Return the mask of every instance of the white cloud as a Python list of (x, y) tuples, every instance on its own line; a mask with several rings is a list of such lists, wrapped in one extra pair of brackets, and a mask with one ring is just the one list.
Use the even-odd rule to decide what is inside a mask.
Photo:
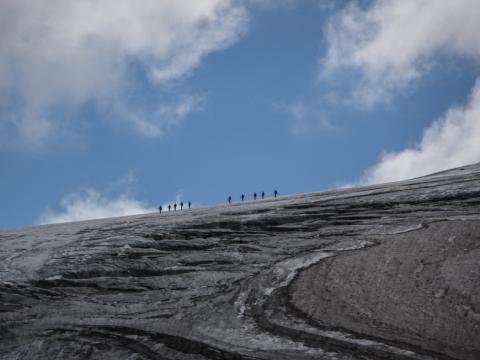
[(367, 171), (363, 179), (362, 183), (380, 183), (411, 178), (480, 161), (480, 79), (472, 90), (468, 104), (462, 107), (454, 107), (449, 110), (444, 117), (434, 122), (425, 132), (419, 145), (396, 153), (388, 153), (383, 156), (380, 162)]
[[(459, 57), (480, 62), (480, 21), (480, 2), (473, 0), (401, 0), (376, 0), (363, 9), (353, 2), (329, 20), (326, 33), (328, 48), (327, 53), (322, 62), (324, 75), (331, 76), (345, 70), (351, 70), (356, 80), (352, 93), (354, 102), (369, 107), (383, 101), (387, 101), (433, 69), (437, 70), (435, 61), (440, 57)], [(424, 133), (420, 143), (416, 146), (397, 152), (383, 154), (378, 164), (366, 171), (361, 183), (379, 183), (415, 177), (457, 166), (480, 161), (480, 87), (478, 79), (467, 104), (462, 107), (452, 107), (442, 118), (435, 121)]]
[(132, 215), (155, 212), (157, 209), (149, 207), (128, 195), (123, 195), (113, 198), (109, 198), (105, 196), (93, 189), (88, 189), (83, 191), (71, 194), (62, 199), (61, 204), (62, 210), (58, 211), (46, 210), (42, 213), (37, 221), (38, 224), (43, 224), (58, 223), (87, 220)]
[[(39, 147), (68, 125), (69, 119), (58, 117), (58, 110), (74, 115), (81, 106), (89, 102), (101, 104), (101, 108), (113, 112), (110, 116), (121, 117), (130, 121), (140, 132), (158, 136), (164, 133), (164, 121), (172, 123), (171, 113), (163, 114), (161, 109), (153, 118), (138, 115), (138, 109), (129, 108), (128, 94), (135, 85), (131, 75), (139, 66), (146, 72), (148, 80), (158, 89), (162, 89), (166, 84), (189, 75), (209, 53), (223, 49), (237, 40), (245, 31), (247, 18), (246, 9), (235, 0), (141, 0), (133, 2), (128, 0), (89, 0), (73, 1), (53, 0), (41, 1), (19, 0), (5, 0), (0, 3), (0, 128), (5, 138), (14, 137), (26, 146)], [(196, 109), (191, 103), (172, 115), (177, 120)]]
[(354, 99), (362, 105), (370, 106), (382, 101), (388, 100), (393, 93), (404, 88), (423, 75), (434, 65), (433, 57), (440, 54), (455, 55), (480, 60), (480, 20), (480, 2), (476, 0), (404, 0), (400, 1), (388, 0), (376, 0), (365, 10), (354, 4), (347, 7), (330, 20), (326, 32), (328, 47), (327, 53), (322, 63), (324, 75), (331, 75), (341, 70), (350, 69), (359, 71), (359, 82), (353, 93)]
[[(130, 170), (114, 181), (101, 191), (91, 188), (85, 188), (68, 194), (61, 199), (59, 208), (55, 210), (47, 208), (41, 213), (35, 223), (40, 224), (62, 223), (67, 222), (126, 216), (157, 212), (158, 208), (150, 206), (144, 202), (137, 200), (134, 195), (135, 189), (139, 178), (136, 170)], [(176, 194), (175, 198), (162, 204), (163, 210), (167, 210), (169, 204), (173, 205), (175, 202), (179, 207), (184, 198), (183, 190), (179, 189)]]

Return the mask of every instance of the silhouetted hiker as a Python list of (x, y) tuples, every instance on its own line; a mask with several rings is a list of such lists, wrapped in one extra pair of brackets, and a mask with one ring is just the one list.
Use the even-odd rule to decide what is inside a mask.
[(241, 200), (243, 203), (245, 196), (243, 193), (241, 196)]
[(191, 203), (189, 200), (188, 205), (189, 210), (191, 207)]
[(183, 209), (183, 205), (184, 205), (182, 201), (180, 204), (181, 211)]
[(257, 197), (257, 193), (255, 191), (253, 195), (255, 201)]
[(264, 199), (265, 194), (262, 190), (261, 197), (262, 195), (262, 199)]
[(161, 204), (158, 208), (160, 215), (162, 212), (162, 207)]
[(174, 207), (174, 211), (176, 211), (177, 205), (175, 202)]
[(278, 194), (278, 192), (276, 189), (274, 192), (274, 197), (276, 198)]
[(231, 204), (231, 201), (232, 199), (230, 195), (228, 198), (228, 203)]
[(171, 210), (171, 206), (169, 203), (168, 208), (169, 213)]

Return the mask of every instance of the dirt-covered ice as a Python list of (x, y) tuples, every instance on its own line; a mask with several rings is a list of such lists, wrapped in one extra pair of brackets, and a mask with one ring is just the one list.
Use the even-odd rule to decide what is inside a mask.
[(478, 164), (404, 182), (180, 211), (160, 215), (154, 214), (0, 231), (0, 359), (349, 359), (480, 359), (480, 168)]

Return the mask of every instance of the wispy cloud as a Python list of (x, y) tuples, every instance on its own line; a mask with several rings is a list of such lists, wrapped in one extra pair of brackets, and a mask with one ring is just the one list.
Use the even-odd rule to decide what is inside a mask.
[(247, 21), (247, 11), (239, 2), (232, 0), (199, 0), (195, 1), (171, 0), (141, 0), (133, 2), (127, 0), (83, 1), (71, 1), (53, 0), (45, 2), (22, 0), (5, 0), (0, 3), (0, 127), (4, 137), (29, 148), (40, 148), (68, 127), (80, 108), (89, 102), (98, 103), (107, 117), (114, 117), (129, 121), (142, 134), (161, 136), (168, 127), (195, 109), (195, 100), (180, 96), (179, 100), (163, 103), (159, 111), (152, 116), (133, 105), (128, 96), (135, 84), (131, 76), (140, 68), (145, 73), (147, 81), (156, 89), (165, 89), (166, 85), (190, 75), (208, 54), (226, 48), (244, 34)]
[(334, 130), (334, 127), (331, 122), (329, 113), (324, 106), (316, 102), (309, 102), (301, 100), (297, 100), (290, 103), (276, 102), (273, 106), (276, 111), (288, 116), (290, 120), (292, 133), (296, 135), (302, 135), (314, 130)]
[(179, 99), (172, 103), (166, 104), (162, 104), (152, 111), (147, 111), (147, 109), (133, 109), (120, 104), (116, 105), (116, 113), (131, 125), (139, 132), (143, 135), (150, 138), (155, 138), (164, 135), (170, 128), (181, 124), (188, 115), (194, 112), (201, 111), (206, 101), (206, 96), (194, 95), (182, 95)]
[[(135, 195), (135, 191), (140, 177), (135, 169), (127, 172), (101, 190), (91, 187), (83, 187), (66, 195), (60, 200), (59, 205), (52, 208), (48, 207), (39, 215), (35, 222), (37, 224), (44, 224), (59, 223), (88, 220), (150, 213), (158, 211), (157, 205), (153, 206), (144, 201), (138, 200)], [(184, 191), (180, 188), (172, 199), (161, 204), (164, 210), (171, 204), (177, 203), (178, 206), (184, 199)]]

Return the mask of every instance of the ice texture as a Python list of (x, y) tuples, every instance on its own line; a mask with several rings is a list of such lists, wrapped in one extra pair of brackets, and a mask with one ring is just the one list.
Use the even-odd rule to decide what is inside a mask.
[(480, 359), (480, 163), (407, 181), (179, 211), (0, 231), (0, 359), (270, 359), (274, 360), (327, 359), (351, 360), (382, 359)]

